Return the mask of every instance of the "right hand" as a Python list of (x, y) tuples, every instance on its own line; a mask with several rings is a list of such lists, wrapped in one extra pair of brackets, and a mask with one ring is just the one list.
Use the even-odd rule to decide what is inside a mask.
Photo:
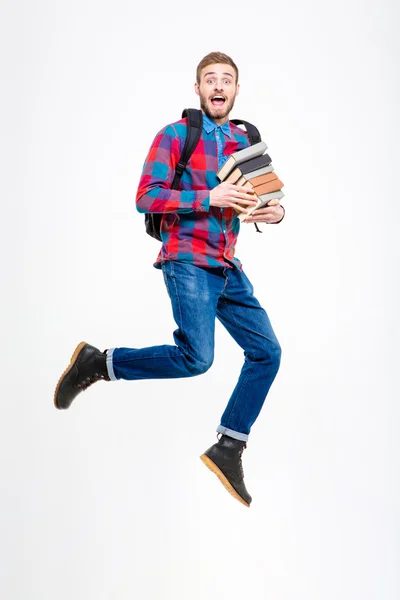
[(257, 204), (257, 200), (252, 189), (247, 187), (234, 185), (234, 184), (223, 182), (210, 191), (210, 206), (214, 206), (222, 208), (227, 207), (233, 208), (239, 212), (245, 212), (250, 207)]

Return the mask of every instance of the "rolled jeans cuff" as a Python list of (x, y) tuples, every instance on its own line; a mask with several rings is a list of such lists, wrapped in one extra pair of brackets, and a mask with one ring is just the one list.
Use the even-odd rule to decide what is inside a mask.
[(232, 438), (242, 441), (248, 441), (248, 434), (246, 434), (232, 430), (221, 425), (219, 425), (216, 430), (217, 432)]
[(106, 360), (106, 364), (108, 375), (112, 381), (116, 381), (117, 379), (114, 372), (113, 365), (113, 355), (115, 348), (112, 348), (107, 350)]

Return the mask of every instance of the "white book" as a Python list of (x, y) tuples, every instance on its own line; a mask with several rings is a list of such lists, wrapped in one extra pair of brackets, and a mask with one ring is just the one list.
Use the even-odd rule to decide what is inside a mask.
[(251, 145), (230, 155), (224, 164), (218, 172), (217, 175), (222, 182), (232, 170), (237, 166), (250, 159), (260, 156), (265, 152), (267, 148), (267, 144), (262, 141), (261, 142)]

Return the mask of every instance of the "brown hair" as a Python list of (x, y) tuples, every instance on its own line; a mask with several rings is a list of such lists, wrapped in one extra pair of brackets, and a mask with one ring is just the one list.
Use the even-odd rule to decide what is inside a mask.
[(233, 67), (236, 75), (236, 84), (238, 81), (239, 73), (238, 68), (232, 59), (227, 55), (223, 53), (219, 52), (211, 52), (203, 58), (200, 62), (197, 67), (196, 74), (196, 79), (198, 84), (200, 84), (200, 77), (202, 69), (207, 66), (211, 64), (228, 64)]

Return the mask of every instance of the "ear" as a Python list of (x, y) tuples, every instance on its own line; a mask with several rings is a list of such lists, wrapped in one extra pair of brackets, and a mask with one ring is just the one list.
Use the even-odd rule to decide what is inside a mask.
[(198, 95), (200, 95), (199, 88), (199, 86), (197, 82), (195, 82), (194, 87), (195, 93)]
[(240, 84), (237, 84), (236, 88), (236, 92), (235, 97), (239, 94)]

